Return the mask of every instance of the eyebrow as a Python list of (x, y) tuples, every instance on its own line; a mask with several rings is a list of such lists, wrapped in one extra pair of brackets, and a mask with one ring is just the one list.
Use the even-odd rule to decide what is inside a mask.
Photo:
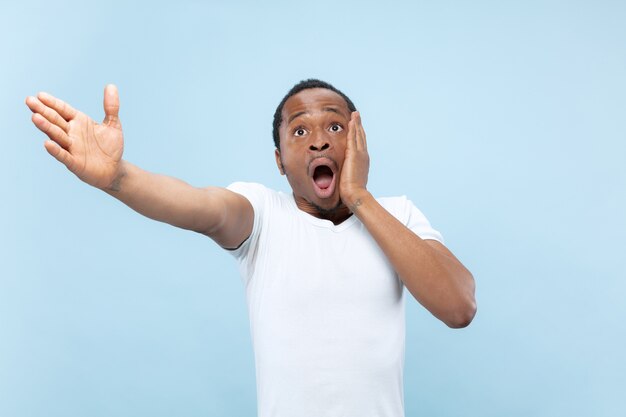
[(342, 115), (342, 114), (339, 110), (334, 107), (325, 107), (324, 106), (323, 111), (333, 112), (337, 114)]
[[(295, 113), (289, 117), (288, 121), (288, 125), (289, 124), (298, 117), (309, 113), (305, 111), (301, 111), (296, 113)], [(343, 115), (337, 108), (333, 107), (323, 107), (322, 110), (328, 112), (332, 112), (343, 116)]]
[(299, 111), (301, 112), (298, 112), (289, 117), (288, 122), (289, 125), (293, 120), (302, 115), (307, 114), (307, 112), (303, 111)]

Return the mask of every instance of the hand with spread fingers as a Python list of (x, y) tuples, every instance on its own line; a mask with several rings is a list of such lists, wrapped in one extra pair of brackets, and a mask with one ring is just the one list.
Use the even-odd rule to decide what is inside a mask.
[(46, 134), (50, 140), (45, 141), (44, 146), (48, 153), (62, 163), (81, 180), (93, 186), (103, 189), (111, 187), (118, 176), (121, 168), (121, 160), (123, 152), (123, 134), (121, 124), (118, 117), (119, 107), (119, 98), (117, 88), (113, 85), (106, 85), (104, 93), (104, 104), (105, 118), (100, 125), (85, 114), (76, 110), (66, 103), (46, 93), (40, 93), (35, 97), (30, 96), (26, 100), (26, 104), (33, 113), (32, 120), (36, 127)]
[(340, 187), (340, 195), (343, 202), (353, 212), (355, 208), (355, 204), (362, 195), (367, 191), (366, 187), (368, 178), (369, 168), (369, 155), (367, 149), (366, 136), (361, 121), (360, 113), (356, 111), (351, 113), (351, 119), (348, 125), (347, 140), (344, 163), (342, 168), (339, 187)]

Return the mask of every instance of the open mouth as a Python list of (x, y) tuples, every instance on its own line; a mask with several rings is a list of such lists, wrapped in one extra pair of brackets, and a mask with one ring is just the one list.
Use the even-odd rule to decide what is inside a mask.
[(325, 189), (329, 188), (332, 182), (334, 175), (332, 171), (327, 165), (322, 165), (315, 168), (313, 176), (314, 183), (320, 188)]
[(328, 198), (333, 194), (335, 186), (335, 170), (333, 169), (334, 165), (333, 161), (327, 158), (318, 158), (311, 162), (310, 168), (312, 171), (311, 176), (313, 181), (315, 194), (316, 193), (319, 198)]

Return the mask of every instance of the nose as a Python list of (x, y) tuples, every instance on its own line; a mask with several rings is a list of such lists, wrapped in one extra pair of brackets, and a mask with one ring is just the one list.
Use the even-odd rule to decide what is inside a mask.
[(316, 145), (313, 144), (308, 148), (312, 151), (322, 151), (328, 149), (330, 145), (328, 143), (324, 143), (323, 145), (319, 147)]
[(311, 151), (322, 151), (328, 149), (330, 146), (329, 142), (325, 135), (321, 134), (318, 134), (313, 137), (310, 145), (309, 148)]

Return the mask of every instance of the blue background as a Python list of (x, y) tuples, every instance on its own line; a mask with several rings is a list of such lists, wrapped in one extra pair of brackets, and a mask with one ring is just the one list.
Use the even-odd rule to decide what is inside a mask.
[(276, 105), (293, 84), (309, 76), (328, 80), (350, 96), (362, 113), (372, 161), (369, 188), (378, 196), (407, 194), (443, 234), (447, 245), (476, 276), (478, 312), (474, 322), (464, 330), (450, 330), (407, 297), (406, 416), (626, 416), (626, 299), (626, 215), (626, 3), (619, 1), (521, 1), (343, 2), (188, 2), (146, 3), (61, 1), (0, 4), (0, 101), (2, 202), (0, 212), (0, 416), (253, 416), (256, 411), (254, 365), (244, 293), (233, 259), (206, 237), (146, 219), (104, 193), (82, 183), (43, 150), (44, 137), (31, 123), (24, 97), (46, 90), (101, 121), (104, 84), (118, 84), (125, 137), (124, 158), (150, 171), (172, 175), (197, 186), (224, 185), (237, 180), (260, 182), (277, 189), (289, 190), (274, 164), (270, 122)]

